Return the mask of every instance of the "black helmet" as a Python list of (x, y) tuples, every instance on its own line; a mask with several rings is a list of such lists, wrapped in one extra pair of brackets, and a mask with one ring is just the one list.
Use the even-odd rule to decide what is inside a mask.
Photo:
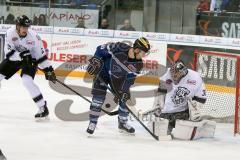
[(136, 39), (133, 45), (134, 50), (135, 49), (138, 48), (147, 53), (148, 51), (149, 53), (150, 48), (150, 44), (148, 40), (146, 38), (142, 37), (141, 37), (137, 39)]
[(25, 15), (21, 15), (23, 16), (17, 17), (16, 24), (17, 25), (25, 27), (30, 27), (31, 23), (30, 19)]

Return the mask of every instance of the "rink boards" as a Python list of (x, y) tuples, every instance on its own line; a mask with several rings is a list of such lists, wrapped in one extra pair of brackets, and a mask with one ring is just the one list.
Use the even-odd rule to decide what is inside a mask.
[[(159, 77), (164, 74), (164, 68), (168, 66), (169, 51), (170, 47), (168, 46), (184, 46), (185, 48), (198, 47), (204, 47), (205, 50), (214, 52), (220, 49), (223, 53), (225, 49), (239, 50), (240, 44), (239, 39), (188, 35), (183, 35), (163, 33), (137, 32), (90, 29), (60, 27), (49, 27), (33, 26), (32, 28), (38, 32), (42, 39), (46, 53), (48, 54), (48, 58), (51, 62), (56, 70), (57, 76), (67, 77), (91, 78), (86, 72), (86, 68), (89, 58), (94, 55), (96, 46), (111, 42), (116, 42), (118, 41), (127, 43), (131, 45), (135, 39), (141, 36), (144, 36), (150, 40), (151, 47), (150, 54), (144, 58), (144, 69), (136, 80), (136, 83), (141, 86), (136, 87), (138, 91), (136, 91), (136, 106), (138, 106), (144, 110), (152, 107), (154, 98), (154, 89), (156, 89), (159, 82)], [(203, 110), (202, 108), (202, 113), (208, 116), (219, 117), (228, 117), (234, 115), (235, 94), (236, 86), (232, 85), (206, 83), (207, 94), (213, 99), (216, 104), (212, 105), (212, 101), (208, 101)], [(3, 47), (4, 33), (11, 25), (0, 25), (0, 32), (2, 33), (0, 37), (1, 55), (3, 55)], [(230, 103), (225, 106), (223, 105), (222, 101)], [(81, 86), (85, 86), (84, 81), (78, 85)], [(181, 49), (177, 49), (174, 54), (176, 55)], [(149, 93), (148, 96), (143, 97), (145, 93)], [(144, 104), (144, 107), (140, 106), (140, 104)], [(135, 92), (135, 86), (132, 90)], [(43, 73), (39, 72), (37, 73), (41, 74)]]

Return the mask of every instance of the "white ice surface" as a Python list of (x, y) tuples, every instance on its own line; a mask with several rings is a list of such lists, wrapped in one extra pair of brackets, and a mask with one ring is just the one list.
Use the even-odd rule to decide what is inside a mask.
[(45, 81), (43, 76), (36, 77), (36, 83), (40, 86), (44, 96), (47, 99), (50, 112), (50, 122), (44, 123), (38, 123), (34, 121), (33, 116), (37, 111), (36, 107), (25, 89), (22, 85), (19, 75), (15, 75), (13, 78), (7, 81), (3, 80), (0, 92), (0, 147), (9, 160), (114, 160), (139, 160), (174, 160), (178, 159), (191, 160), (240, 160), (240, 136), (233, 137), (233, 128), (232, 124), (218, 124), (214, 139), (203, 139), (195, 141), (156, 141), (136, 122), (130, 122), (135, 126), (136, 132), (136, 136), (128, 136), (120, 134), (117, 129), (117, 122), (116, 117), (103, 116), (99, 120), (98, 127), (93, 138), (87, 138), (85, 132), (88, 122), (67, 122), (59, 120), (54, 114), (54, 108), (57, 103), (65, 97), (74, 99), (74, 105), (71, 110), (76, 113), (84, 111), (88, 109), (89, 105), (76, 96), (72, 96), (62, 95), (48, 88), (48, 83)]

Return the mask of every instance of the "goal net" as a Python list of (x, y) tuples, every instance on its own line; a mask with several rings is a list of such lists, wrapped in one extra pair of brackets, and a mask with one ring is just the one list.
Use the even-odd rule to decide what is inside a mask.
[(234, 134), (239, 133), (239, 86), (240, 88), (239, 79), (239, 73), (240, 61), (239, 56), (226, 53), (222, 53), (207, 51), (199, 51), (194, 53), (194, 69), (200, 73), (204, 81), (206, 86), (207, 100), (206, 104), (202, 106), (201, 112), (204, 118), (213, 119), (219, 122), (234, 122)]

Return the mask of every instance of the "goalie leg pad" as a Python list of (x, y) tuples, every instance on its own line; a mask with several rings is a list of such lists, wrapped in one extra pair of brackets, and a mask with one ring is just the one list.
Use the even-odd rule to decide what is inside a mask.
[(173, 137), (177, 139), (188, 140), (192, 140), (202, 138), (213, 138), (214, 136), (216, 126), (216, 122), (208, 120), (204, 120), (199, 122), (186, 121), (182, 120), (177, 120), (175, 129), (172, 133)]
[(150, 122), (149, 127), (152, 132), (157, 136), (163, 136), (167, 135), (169, 120), (167, 119), (161, 118), (157, 118), (156, 116), (155, 120)]
[(197, 129), (196, 136), (195, 135), (194, 139), (203, 138), (213, 138), (214, 136), (215, 131), (216, 127), (216, 122), (214, 121), (207, 120), (203, 120), (202, 122), (202, 126)]

